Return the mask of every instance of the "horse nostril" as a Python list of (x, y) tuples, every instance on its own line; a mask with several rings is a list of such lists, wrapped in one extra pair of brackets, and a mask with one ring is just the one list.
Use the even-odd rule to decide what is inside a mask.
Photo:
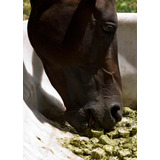
[(121, 107), (119, 107), (121, 106), (117, 104), (113, 104), (111, 108), (111, 113), (112, 117), (116, 120), (116, 122), (120, 121), (122, 118), (122, 114), (120, 110)]
[(94, 108), (91, 108), (86, 110), (88, 112), (86, 112), (88, 116), (88, 126), (91, 127), (96, 128), (100, 127), (99, 124), (99, 123), (96, 116), (95, 117), (95, 112), (96, 112)]
[(94, 117), (91, 110), (89, 109), (88, 110), (89, 120), (88, 124), (90, 128), (91, 127), (94, 125)]

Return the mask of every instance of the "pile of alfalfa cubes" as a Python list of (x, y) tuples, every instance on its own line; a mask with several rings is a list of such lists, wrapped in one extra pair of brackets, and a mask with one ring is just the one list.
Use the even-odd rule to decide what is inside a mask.
[(105, 134), (103, 130), (91, 130), (91, 138), (83, 138), (81, 137), (77, 134), (73, 136), (73, 138), (68, 139), (70, 138), (61, 139), (60, 142), (63, 146), (69, 149), (76, 154), (86, 160), (98, 159), (107, 160), (136, 160), (137, 158), (137, 111), (131, 109), (127, 107), (123, 107), (123, 117), (121, 121), (116, 124), (113, 131), (106, 133)]

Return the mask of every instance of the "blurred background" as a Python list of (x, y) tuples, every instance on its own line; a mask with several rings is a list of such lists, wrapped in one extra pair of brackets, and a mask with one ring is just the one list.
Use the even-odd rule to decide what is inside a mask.
[[(117, 12), (122, 13), (120, 12), (129, 13), (136, 13), (137, 11), (137, 0), (115, 0), (116, 2)], [(23, 20), (27, 20), (29, 17), (31, 9), (30, 2), (30, 0), (23, 0)]]

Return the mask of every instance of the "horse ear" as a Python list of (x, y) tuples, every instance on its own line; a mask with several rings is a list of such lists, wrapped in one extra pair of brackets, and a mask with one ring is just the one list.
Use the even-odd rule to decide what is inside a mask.
[(35, 3), (35, 0), (30, 0), (31, 8), (32, 8)]
[(43, 1), (41, 0), (30, 0), (31, 7), (33, 7), (33, 6), (38, 4)]

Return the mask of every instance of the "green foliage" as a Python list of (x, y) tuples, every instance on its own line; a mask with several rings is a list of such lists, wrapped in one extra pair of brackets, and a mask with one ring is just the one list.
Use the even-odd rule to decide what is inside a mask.
[[(116, 4), (117, 12), (133, 12), (131, 13), (135, 12), (136, 14), (137, 10), (137, 0), (115, 0)], [(27, 20), (29, 17), (31, 9), (30, 4), (30, 0), (23, 0), (23, 20)]]
[(116, 2), (117, 12), (133, 12), (131, 13), (136, 12), (137, 12), (137, 0), (115, 0)]
[(27, 20), (29, 17), (31, 11), (30, 0), (23, 0), (23, 20)]

